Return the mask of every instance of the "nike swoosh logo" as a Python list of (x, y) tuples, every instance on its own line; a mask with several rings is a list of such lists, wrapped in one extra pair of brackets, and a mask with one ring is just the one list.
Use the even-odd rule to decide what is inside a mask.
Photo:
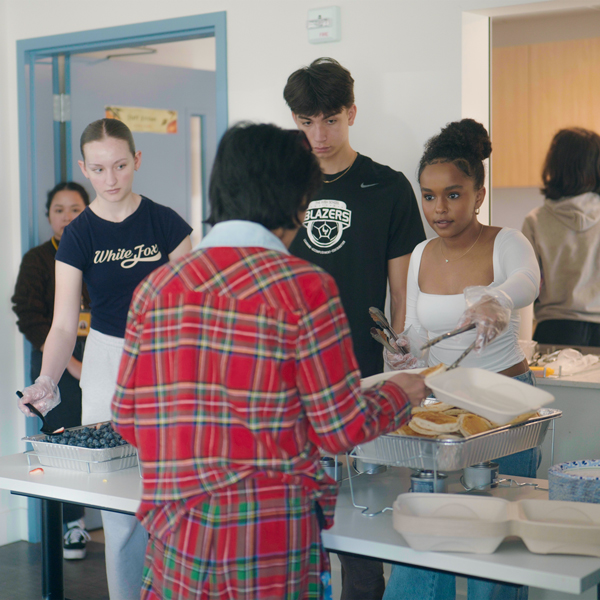
[(367, 188), (372, 187), (378, 185), (378, 183), (368, 184), (362, 183), (361, 186), (361, 188)]

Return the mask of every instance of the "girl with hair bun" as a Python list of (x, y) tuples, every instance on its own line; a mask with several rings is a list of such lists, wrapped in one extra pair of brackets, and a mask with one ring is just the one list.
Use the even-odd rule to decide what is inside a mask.
[[(470, 118), (448, 124), (438, 135), (427, 142), (418, 172), (424, 217), (438, 236), (418, 245), (412, 254), (408, 271), (406, 329), (410, 327), (417, 336), (410, 341), (419, 347), (427, 340), (473, 322), (477, 328), (436, 344), (430, 350), (428, 360), (430, 366), (440, 363), (451, 364), (475, 341), (475, 349), (462, 361), (461, 366), (483, 368), (534, 385), (534, 380), (518, 342), (519, 316), (517, 310), (531, 304), (537, 296), (540, 282), (540, 273), (533, 249), (527, 239), (518, 230), (482, 225), (477, 217), (486, 194), (484, 161), (491, 154), (491, 142), (484, 126)], [(422, 599), (446, 600), (455, 598), (455, 577), (451, 574), (395, 564), (383, 600)], [(481, 579), (469, 578), (469, 600), (483, 600), (489, 598), (522, 600), (527, 598), (529, 588)], [(534, 477), (541, 457), (539, 447), (498, 459), (500, 474)], [(416, 362), (414, 356), (385, 353), (386, 362), (396, 369), (407, 368)], [(424, 595), (424, 590), (430, 590), (430, 595)]]

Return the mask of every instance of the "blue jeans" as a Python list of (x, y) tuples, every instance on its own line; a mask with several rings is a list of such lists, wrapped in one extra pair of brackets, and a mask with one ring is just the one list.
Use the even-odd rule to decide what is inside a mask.
[[(456, 586), (455, 575), (445, 572), (402, 565), (393, 565), (391, 574), (382, 600), (454, 600), (456, 596)], [(473, 600), (528, 600), (528, 586), (523, 586), (496, 582), (484, 579), (468, 577), (468, 599)]]
[[(455, 575), (445, 572), (405, 565), (394, 564), (382, 600), (454, 600), (456, 596), (456, 586)], [(528, 600), (528, 586), (496, 582), (491, 580), (468, 577), (468, 600)], [(495, 460), (499, 465), (499, 474), (527, 477), (535, 477), (539, 465), (541, 461), (541, 450), (537, 447)], [(513, 378), (535, 386), (535, 379), (530, 371)]]

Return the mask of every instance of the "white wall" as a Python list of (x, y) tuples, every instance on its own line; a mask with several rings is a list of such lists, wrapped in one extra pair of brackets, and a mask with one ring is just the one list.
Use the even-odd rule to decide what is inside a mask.
[[(16, 276), (15, 261), (20, 253), (18, 188), (14, 188), (18, 178), (11, 174), (11, 153), (17, 153), (16, 137), (11, 145), (8, 113), (11, 105), (8, 78), (8, 64), (11, 59), (7, 41), (10, 28), (7, 16), (7, 1), (0, 0), (0, 186), (0, 213), (5, 224), (0, 240), (0, 255), (2, 259), (0, 270), (0, 373), (2, 406), (0, 412), (0, 455), (12, 454), (21, 449), (20, 439), (25, 433), (24, 420), (16, 408), (15, 391), (22, 385), (23, 377), (22, 352), (22, 343), (15, 331), (15, 321), (10, 302)], [(21, 539), (26, 531), (26, 502), (24, 498), (10, 495), (7, 490), (0, 491), (0, 544)], [(16, 135), (16, 127), (12, 131)]]
[[(490, 58), (488, 49), (490, 44), (490, 18), (472, 13), (462, 13), (462, 78), (461, 97), (462, 107), (461, 116), (471, 118), (483, 124), (489, 132), (490, 129)], [(479, 221), (485, 224), (490, 224), (490, 194), (487, 193), (480, 208)], [(484, 184), (486, 191), (490, 189), (489, 159), (485, 163), (485, 177)], [(432, 230), (427, 226), (428, 233), (435, 234)]]
[[(15, 410), (14, 391), (23, 385), (22, 342), (14, 324), (9, 301), (21, 258), (16, 73), (16, 41), (22, 39), (223, 10), (227, 10), (229, 110), (231, 122), (246, 119), (272, 122), (289, 127), (294, 126), (282, 98), (283, 87), (290, 72), (322, 55), (334, 56), (350, 69), (355, 78), (358, 115), (352, 134), (354, 146), (363, 153), (404, 172), (415, 185), (414, 173), (425, 141), (447, 122), (461, 118), (461, 41), (462, 13), (466, 10), (505, 12), (507, 8), (519, 4), (519, 0), (335, 0), (342, 10), (342, 42), (332, 44), (309, 45), (305, 25), (307, 9), (327, 5), (327, 2), (300, 0), (180, 0), (171, 3), (160, 0), (105, 0), (97, 11), (98, 3), (73, 0), (0, 0), (0, 170), (2, 215), (6, 226), (0, 240), (3, 265), (0, 275), (0, 377), (4, 409), (0, 427), (1, 454), (20, 451), (23, 422)], [(0, 507), (0, 521), (10, 522), (10, 514), (19, 525), (16, 532), (0, 525), (0, 544), (26, 536), (25, 521), (2, 496)], [(533, 0), (533, 9), (541, 6), (560, 7), (561, 1)], [(568, 0), (571, 5), (581, 0)]]
[(510, 227), (516, 229), (521, 230), (526, 215), (534, 209), (543, 205), (544, 199), (539, 188), (533, 187), (493, 188), (492, 219), (493, 225), (501, 227)]

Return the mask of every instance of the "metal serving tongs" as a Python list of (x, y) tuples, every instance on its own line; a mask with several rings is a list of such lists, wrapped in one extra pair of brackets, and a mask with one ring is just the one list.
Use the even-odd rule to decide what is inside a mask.
[(475, 329), (476, 324), (472, 323), (461, 327), (432, 339), (425, 343), (421, 348), (421, 350), (427, 349), (441, 341), (470, 330)]
[[(469, 324), (455, 330), (432, 339), (422, 346), (422, 350), (429, 348), (434, 345), (443, 340), (473, 329), (477, 326), (474, 324)], [(453, 363), (442, 371), (440, 373), (452, 370), (458, 367), (460, 363), (475, 347), (477, 341), (474, 341)]]
[(453, 369), (459, 366), (459, 364), (475, 347), (476, 342), (473, 342), (458, 358), (457, 360), (448, 367), (447, 366), (446, 371), (452, 370)]
[(371, 335), (374, 339), (382, 344), (390, 353), (395, 354), (399, 351), (395, 348), (390, 344), (388, 339), (383, 331), (373, 326), (370, 330)]
[(530, 366), (541, 366), (540, 362), (545, 365), (556, 361), (561, 350), (558, 350), (550, 354), (543, 354), (539, 352), (535, 354), (533, 358), (529, 365)]
[[(369, 313), (374, 322), (378, 325), (379, 328), (388, 334), (389, 338), (395, 342), (399, 339), (399, 336), (392, 327), (387, 319), (381, 310), (375, 307), (369, 307)], [(388, 338), (383, 334), (374, 328), (371, 328), (371, 333), (372, 337), (381, 343), (391, 352), (395, 354), (399, 352), (406, 355), (408, 351), (405, 347), (397, 344), (397, 349), (390, 345)], [(375, 334), (376, 331), (378, 335)]]

